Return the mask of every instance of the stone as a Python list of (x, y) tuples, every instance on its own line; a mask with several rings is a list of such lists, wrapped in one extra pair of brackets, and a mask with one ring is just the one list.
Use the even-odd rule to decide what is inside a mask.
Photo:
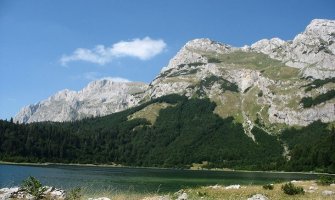
[(102, 197), (98, 198), (88, 198), (88, 200), (110, 200), (110, 198), (105, 197)]
[(178, 196), (177, 200), (187, 200), (188, 198), (188, 196), (186, 192), (184, 192), (179, 196)]
[(292, 180), (291, 183), (301, 183), (303, 181), (296, 180)]
[(4, 188), (0, 189), (0, 200), (6, 200), (10, 198), (12, 194), (18, 192), (19, 188), (17, 187), (13, 187), (15, 188)]
[(322, 190), (322, 195), (327, 196), (331, 196), (335, 194), (335, 192), (328, 190), (324, 190), (323, 192)]
[(50, 192), (49, 195), (53, 198), (59, 199), (60, 197), (61, 199), (65, 198), (65, 191), (64, 190), (56, 189), (55, 190)]
[(306, 189), (306, 192), (310, 193), (314, 193), (317, 189), (318, 191), (318, 187), (314, 185), (312, 187), (311, 185), (307, 191)]
[(150, 197), (146, 197), (143, 199), (141, 200), (170, 200), (171, 198), (167, 195), (163, 195), (165, 196), (158, 196)]
[(261, 194), (256, 194), (251, 197), (247, 199), (249, 200), (268, 200), (268, 199), (265, 195)]
[[(35, 197), (25, 191), (24, 191), (18, 187), (15, 187), (11, 188), (4, 188), (0, 189), (0, 200), (6, 200), (10, 198), (21, 199), (30, 200), (34, 200), (35, 198)], [(61, 200), (65, 199), (65, 191), (60, 189), (55, 188), (53, 187), (45, 186), (46, 190), (43, 194), (45, 196), (51, 199), (57, 200)]]
[(226, 186), (225, 189), (239, 189), (242, 187), (239, 185), (228, 185), (230, 186)]
[(217, 184), (213, 186), (208, 186), (208, 188), (215, 189), (221, 189), (225, 187), (222, 186)]

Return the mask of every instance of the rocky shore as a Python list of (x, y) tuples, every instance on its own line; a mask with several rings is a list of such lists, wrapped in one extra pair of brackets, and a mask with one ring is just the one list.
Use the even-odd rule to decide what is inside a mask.
[[(4, 188), (0, 189), (0, 200), (15, 199), (33, 200), (37, 198), (36, 197), (19, 187), (13, 187), (11, 188)], [(48, 186), (44, 186), (45, 190), (43, 193), (43, 197), (49, 199), (60, 200), (65, 199), (66, 196), (66, 192), (63, 190)]]

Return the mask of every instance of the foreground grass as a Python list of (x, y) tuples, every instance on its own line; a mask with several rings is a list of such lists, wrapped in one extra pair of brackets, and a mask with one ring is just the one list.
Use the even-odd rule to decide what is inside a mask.
[[(274, 184), (274, 190), (268, 190), (264, 189), (261, 185), (252, 185), (242, 186), (238, 189), (225, 189), (224, 186), (216, 188), (206, 187), (195, 188), (189, 189), (184, 189), (183, 192), (187, 193), (188, 199), (195, 200), (236, 200), (241, 199), (245, 200), (251, 197), (256, 194), (261, 194), (272, 200), (303, 200), (307, 199), (316, 200), (335, 200), (335, 194), (328, 196), (322, 194), (322, 192), (326, 190), (335, 192), (335, 186), (327, 186), (317, 185), (315, 181), (300, 181), (293, 184), (296, 186), (300, 186), (305, 190), (305, 194), (293, 195), (287, 195), (282, 191), (281, 186), (285, 183), (280, 183)], [(107, 191), (89, 195), (83, 195), (82, 199), (86, 199), (94, 197), (107, 197), (113, 200), (146, 200), (177, 199), (178, 195), (173, 193), (167, 194), (135, 194), (117, 193), (105, 190)]]
[[(188, 194), (190, 199), (218, 200), (219, 199), (235, 200), (236, 199), (247, 199), (251, 197), (256, 194), (262, 194), (272, 200), (286, 200), (290, 199), (290, 200), (294, 199), (299, 200), (308, 199), (319, 200), (317, 199), (328, 200), (335, 199), (335, 195), (328, 196), (322, 195), (322, 191), (326, 190), (335, 191), (335, 186), (321, 186), (316, 184), (315, 181), (302, 181), (304, 182), (293, 183), (297, 186), (303, 187), (306, 192), (302, 195), (287, 195), (281, 190), (281, 186), (285, 183), (274, 184), (274, 190), (265, 190), (262, 186), (252, 185), (247, 186), (243, 186), (239, 189), (227, 189), (223, 188), (215, 189), (207, 187), (203, 187), (195, 189), (191, 189), (185, 190)], [(318, 188), (312, 192), (310, 189), (310, 187)]]

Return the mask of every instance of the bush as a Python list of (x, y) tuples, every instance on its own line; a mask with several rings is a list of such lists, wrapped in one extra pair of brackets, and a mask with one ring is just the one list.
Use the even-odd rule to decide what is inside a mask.
[(21, 187), (23, 191), (25, 191), (33, 196), (37, 199), (43, 199), (44, 195), (45, 190), (46, 192), (46, 187), (43, 187), (39, 180), (34, 177), (30, 176), (25, 180), (24, 180)]
[(272, 184), (265, 184), (267, 185), (263, 185), (263, 189), (269, 190), (273, 190), (274, 189), (274, 185)]
[(262, 97), (263, 95), (263, 91), (261, 90), (260, 92), (259, 90), (258, 97)]
[(323, 185), (329, 185), (335, 183), (335, 177), (333, 176), (322, 175), (318, 178), (320, 179), (317, 181), (318, 184)]
[(78, 188), (71, 189), (66, 196), (65, 200), (80, 200), (82, 196), (81, 192), (81, 188), (78, 187)]
[(285, 194), (292, 195), (300, 194), (304, 194), (304, 191), (302, 187), (296, 186), (290, 182), (288, 183), (287, 183), (283, 185), (282, 185), (281, 189), (283, 190)]

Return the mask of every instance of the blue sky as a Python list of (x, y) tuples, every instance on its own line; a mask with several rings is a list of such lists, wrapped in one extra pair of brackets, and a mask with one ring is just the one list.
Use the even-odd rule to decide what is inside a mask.
[(276, 37), (287, 40), (292, 39), (297, 34), (303, 31), (310, 21), (315, 18), (335, 19), (335, 0), (317, 0), (311, 1), (283, 0), (279, 1), (259, 0), (250, 1), (234, 0), (170, 0), (166, 1), (150, 0), (80, 0), (59, 0), (55, 1), (47, 0), (0, 0), (0, 119), (8, 119), (16, 114), (20, 108), (28, 104), (35, 103), (63, 89), (79, 90), (92, 80), (103, 77), (119, 77), (133, 81), (150, 82), (186, 42), (195, 38), (208, 38), (236, 46), (250, 45), (260, 39)]

